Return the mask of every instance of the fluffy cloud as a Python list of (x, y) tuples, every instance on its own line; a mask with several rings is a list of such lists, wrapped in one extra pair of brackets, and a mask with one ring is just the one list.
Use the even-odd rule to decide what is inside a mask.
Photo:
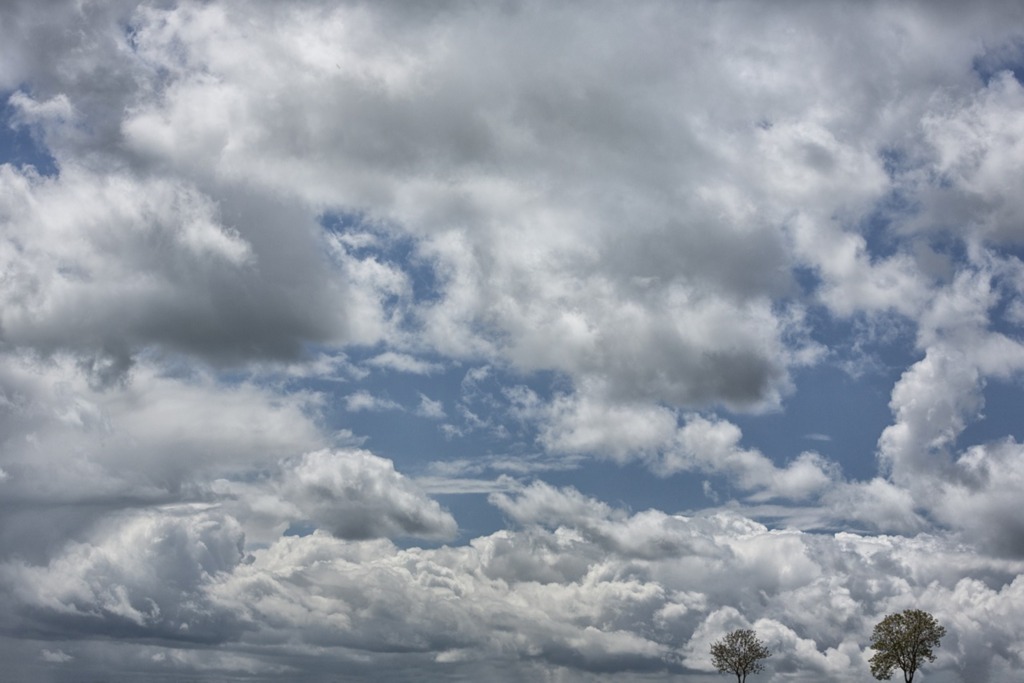
[[(1024, 480), (1020, 436), (971, 432), (986, 410), (986, 383), (1017, 381), (1023, 368), (1024, 272), (1018, 254), (1024, 205), (1013, 183), (1024, 161), (1019, 3), (991, 1), (969, 11), (949, 3), (770, 5), (766, 3), (462, 3), (11, 0), (0, 28), (1, 145), (32, 144), (40, 169), (0, 162), (0, 632), (0, 656), (22, 681), (155, 676), (316, 679), (326, 670), (365, 679), (583, 680), (708, 675), (707, 644), (728, 627), (755, 626), (778, 652), (770, 680), (860, 680), (871, 623), (888, 611), (922, 605), (951, 629), (933, 673), (938, 681), (1005, 679), (1020, 666), (1023, 530), (1016, 500)], [(846, 349), (886, 378), (893, 421), (878, 433), (877, 470), (857, 481), (843, 478), (839, 438), (816, 451), (780, 452), (743, 434), (743, 415), (786, 411), (806, 367), (847, 363)], [(638, 513), (590, 497), (595, 457), (684, 498), (692, 476), (728, 492), (727, 508), (684, 516), (646, 506), (642, 480), (620, 487)], [(485, 494), (509, 526), (460, 536)], [(515, 478), (540, 474), (563, 482), (579, 474), (578, 490)], [(807, 529), (857, 529), (862, 535), (764, 527), (765, 518)]]
[(934, 153), (934, 171), (938, 174), (937, 181), (921, 188), (926, 213), (915, 224), (921, 230), (966, 230), (982, 242), (1018, 244), (1022, 238), (1018, 227), (1024, 210), (1019, 197), (1008, 188), (1005, 180), (1014, 174), (1024, 160), (1024, 133), (1018, 117), (1012, 115), (1024, 101), (1024, 90), (1010, 70), (1003, 70), (994, 75), (985, 88), (958, 101), (950, 101), (923, 119), (925, 137)]
[(282, 490), (284, 497), (293, 501), (303, 513), (339, 537), (356, 539), (385, 536), (408, 535), (431, 537), (451, 537), (455, 531), (455, 520), (436, 503), (426, 498), (414, 485), (395, 470), (391, 462), (365, 451), (348, 450), (344, 451), (319, 451), (306, 454), (295, 464), (286, 466)]
[(522, 670), (577, 672), (709, 671), (707, 644), (728, 629), (752, 625), (777, 653), (768, 680), (811, 675), (851, 681), (864, 678), (869, 630), (882, 614), (913, 604), (932, 610), (951, 632), (931, 670), (938, 680), (960, 680), (961, 671), (997, 674), (1020, 665), (1019, 563), (991, 560), (937, 537), (866, 537), (853, 534), (819, 535), (772, 530), (734, 513), (690, 518), (651, 511), (631, 515), (574, 492), (537, 485), (495, 501), (528, 526), (479, 537), (466, 546), (402, 550), (385, 540), (349, 542), (322, 533), (285, 537), (243, 558), (239, 523), (213, 509), (171, 508), (118, 516), (94, 528), (87, 543), (70, 543), (42, 567), (11, 560), (1, 565), (10, 625), (74, 625), (79, 637), (61, 646), (76, 667), (97, 657), (81, 636), (98, 631), (222, 642), (219, 656), (254, 675), (262, 668), (245, 654), (253, 647), (276, 652), (286, 668), (316, 653), (320, 669), (343, 667), (355, 673), (371, 660), (379, 675), (416, 666), (423, 676), (490, 672), (496, 680), (516, 680)]
[[(530, 10), (504, 17), (468, 8), (447, 16), (425, 10), (414, 33), (405, 18), (391, 12), (371, 13), (358, 6), (308, 7), (289, 13), (269, 13), (247, 6), (249, 33), (233, 18), (240, 5), (140, 8), (127, 16), (128, 36), (107, 36), (122, 48), (129, 74), (162, 94), (159, 98), (140, 97), (125, 107), (118, 134), (137, 164), (163, 165), (216, 190), (220, 213), (230, 215), (230, 227), (206, 218), (206, 233), (183, 227), (186, 244), (255, 258), (256, 284), (270, 285), (283, 267), (292, 274), (291, 291), (310, 291), (302, 283), (315, 279), (322, 297), (351, 301), (348, 310), (325, 308), (320, 301), (280, 301), (280, 312), (300, 316), (265, 328), (299, 335), (267, 350), (287, 349), (289, 341), (337, 339), (364, 341), (381, 332), (381, 315), (359, 301), (366, 289), (393, 287), (360, 279), (368, 263), (349, 264), (355, 283), (331, 275), (302, 251), (316, 241), (310, 235), (275, 243), (268, 222), (302, 223), (287, 214), (297, 199), (327, 207), (358, 207), (378, 219), (398, 224), (418, 237), (417, 254), (437, 272), (441, 298), (415, 315), (425, 339), (444, 353), (498, 355), (526, 369), (554, 368), (576, 376), (609, 375), (617, 391), (677, 403), (752, 405), (777, 402), (795, 356), (781, 338), (793, 336), (793, 318), (774, 310), (766, 294), (786, 292), (784, 234), (728, 188), (709, 183), (683, 190), (686, 179), (727, 163), (688, 136), (679, 141), (679, 154), (659, 168), (677, 185), (644, 189), (638, 180), (657, 176), (652, 169), (637, 168), (621, 145), (655, 148), (667, 122), (643, 101), (645, 92), (677, 85), (668, 72), (637, 90), (638, 111), (623, 110), (603, 85), (605, 66), (618, 69), (614, 55), (593, 55), (590, 40), (578, 44), (572, 69), (538, 84), (527, 70), (510, 73), (502, 68), (504, 86), (479, 89), (473, 112), (459, 105), (459, 93), (481, 81), (463, 66), (480, 26), (513, 23), (494, 56), (521, 52), (513, 35), (532, 32), (549, 48), (554, 35), (537, 29), (553, 21), (568, 28), (577, 20), (561, 11), (543, 17)], [(81, 66), (53, 88), (84, 121), (100, 110), (81, 93), (83, 81), (104, 77)], [(229, 204), (241, 189), (255, 186), (268, 195), (266, 207)], [(622, 241), (617, 229), (628, 206), (645, 239)], [(634, 33), (664, 30), (653, 16), (619, 24)], [(43, 103), (23, 94), (14, 99), (26, 116), (43, 117)], [(81, 141), (59, 141), (56, 129), (51, 143), (59, 157), (77, 152)], [(260, 298), (266, 316), (289, 290), (275, 288)], [(604, 161), (601, 175), (570, 159), (597, 154)], [(411, 41), (398, 53), (381, 36), (398, 31)], [(246, 311), (226, 306), (207, 310), (217, 320)], [(272, 72), (251, 70), (269, 54), (276, 55)], [(629, 193), (610, 203), (604, 189), (613, 184)], [(579, 92), (553, 109), (557, 92)], [(434, 29), (450, 36), (440, 43), (427, 38)], [(230, 328), (250, 339), (254, 333), (235, 323)], [(556, 79), (573, 76), (572, 91)], [(418, 176), (429, 168), (437, 183)], [(279, 95), (265, 98), (268, 85)], [(98, 20), (93, 31), (109, 30)]]
[(1019, 340), (989, 329), (988, 313), (1001, 299), (994, 285), (998, 278), (996, 264), (988, 264), (962, 272), (934, 301), (922, 319), (919, 341), (925, 348), (925, 356), (905, 372), (893, 389), (891, 404), (895, 422), (884, 430), (879, 440), (879, 454), (890, 471), (892, 480), (912, 493), (916, 506), (931, 513), (943, 523), (969, 532), (973, 538), (983, 540), (998, 551), (1019, 556), (1024, 550), (1024, 537), (1021, 526), (1015, 522), (1010, 492), (1021, 482), (1020, 447), (1012, 437), (994, 443), (978, 444), (960, 451), (958, 439), (967, 426), (981, 416), (984, 406), (983, 389), (987, 380), (1018, 376), (1024, 368), (1024, 349)]
[(636, 459), (646, 462), (650, 468), (661, 476), (668, 476), (682, 472), (712, 473), (725, 476), (753, 502), (779, 498), (798, 500), (807, 499), (832, 487), (841, 478), (838, 465), (813, 452), (800, 453), (784, 467), (779, 467), (760, 451), (741, 447), (742, 431), (729, 421), (693, 413), (679, 415), (669, 408), (641, 403), (622, 404), (591, 394), (581, 392), (571, 396), (559, 396), (551, 403), (540, 438), (547, 448), (557, 452), (590, 453), (624, 462)]
[(219, 575), (231, 572), (242, 559), (243, 532), (235, 519), (200, 510), (167, 508), (160, 510), (115, 516), (98, 524), (82, 542), (70, 542), (43, 567), (18, 560), (6, 561), (0, 569), (0, 579), (13, 597), (7, 601), (22, 628), (50, 630), (57, 629), (81, 635), (136, 636), (146, 635), (193, 642), (217, 642), (231, 636), (231, 619), (203, 596), (203, 588)]
[(136, 363), (122, 382), (98, 386), (93, 380), (96, 368), (63, 354), (44, 359), (24, 354), (0, 354), (0, 431), (3, 435), (0, 463), (5, 474), (0, 484), (4, 522), (0, 527), (4, 556), (15, 555), (38, 560), (66, 538), (77, 538), (94, 520), (122, 507), (203, 500), (209, 479), (232, 473), (255, 471), (276, 463), (285, 453), (298, 453), (324, 445), (326, 439), (316, 423), (321, 397), (306, 391), (276, 392), (247, 381), (228, 386), (203, 372), (184, 377), (148, 360)]

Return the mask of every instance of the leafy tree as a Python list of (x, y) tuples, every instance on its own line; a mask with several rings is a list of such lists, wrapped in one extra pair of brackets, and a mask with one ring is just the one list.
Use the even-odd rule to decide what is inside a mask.
[(875, 626), (872, 634), (871, 647), (875, 652), (870, 661), (871, 671), (874, 677), (880, 680), (887, 680), (891, 677), (895, 668), (903, 670), (905, 683), (912, 683), (915, 673), (923, 662), (935, 660), (934, 649), (940, 645), (940, 640), (947, 632), (930, 613), (916, 609), (907, 609), (901, 613), (889, 614)]
[(748, 674), (757, 673), (765, 669), (761, 660), (771, 656), (771, 652), (758, 638), (752, 629), (736, 629), (711, 645), (711, 653), (713, 665), (717, 668), (720, 673), (734, 673), (737, 677), (737, 683), (744, 683)]

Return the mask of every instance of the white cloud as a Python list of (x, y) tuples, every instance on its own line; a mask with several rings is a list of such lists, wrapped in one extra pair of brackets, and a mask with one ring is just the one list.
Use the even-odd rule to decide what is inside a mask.
[(415, 412), (419, 416), (431, 419), (445, 419), (447, 416), (445, 412), (443, 402), (439, 400), (434, 400), (423, 394), (420, 394), (420, 403)]
[(571, 395), (557, 395), (548, 408), (549, 414), (541, 434), (541, 442), (547, 449), (559, 452), (597, 452), (622, 461), (654, 453), (672, 439), (676, 431), (677, 417), (674, 411), (666, 407), (641, 403), (617, 403), (605, 400), (591, 392), (582, 391)]
[(367, 361), (368, 365), (408, 373), (420, 375), (428, 375), (439, 372), (444, 368), (441, 364), (424, 361), (406, 354), (389, 351), (378, 355)]
[(402, 406), (393, 400), (372, 395), (367, 391), (361, 390), (346, 396), (345, 401), (346, 409), (351, 412), (368, 411), (376, 412), (394, 410), (403, 410)]
[(942, 101), (922, 120), (925, 136), (935, 156), (932, 168), (935, 175), (931, 185), (920, 189), (925, 205), (925, 214), (914, 224), (919, 230), (969, 230), (973, 237), (988, 242), (1019, 244), (1022, 239), (1018, 225), (1024, 214), (1024, 203), (1006, 184), (1024, 162), (1024, 128), (1015, 113), (1024, 102), (1024, 89), (1010, 71), (1002, 71), (994, 76), (984, 89), (960, 99)]
[(59, 649), (54, 650), (42, 649), (40, 655), (44, 661), (58, 663), (68, 662), (74, 659), (74, 657)]
[(939, 293), (922, 319), (918, 342), (925, 347), (925, 356), (906, 371), (894, 387), (890, 403), (895, 422), (884, 430), (879, 440), (879, 454), (891, 474), (892, 482), (908, 491), (916, 507), (931, 512), (942, 524), (967, 531), (976, 542), (986, 543), (998, 552), (1019, 555), (1024, 551), (1024, 529), (1011, 521), (1014, 508), (1010, 492), (1024, 475), (1016, 457), (1018, 446), (1012, 438), (996, 443), (978, 444), (963, 450), (959, 438), (969, 424), (981, 418), (984, 408), (984, 384), (989, 377), (1003, 378), (1018, 376), (1024, 368), (1024, 347), (1019, 340), (989, 330), (987, 312), (998, 300), (992, 286), (995, 275), (990, 266), (960, 272), (948, 288)]
[[(364, 273), (372, 264), (348, 257), (346, 278), (331, 268), (316, 250), (316, 224), (308, 214), (290, 206), (224, 194), (213, 198), (190, 181), (174, 178), (136, 178), (121, 171), (104, 172), (66, 163), (57, 179), (34, 178), (7, 165), (0, 167), (0, 212), (6, 219), (0, 257), (7, 275), (2, 322), (9, 342), (46, 351), (61, 349), (129, 358), (149, 345), (190, 353), (220, 363), (266, 358), (296, 358), (304, 341), (337, 342), (349, 338), (374, 341), (382, 328), (377, 280)], [(285, 238), (279, 230), (285, 224), (304, 236), (298, 240)]]
[(45, 359), (8, 354), (0, 356), (0, 380), (10, 404), (0, 417), (4, 448), (0, 460), (18, 499), (49, 502), (99, 501), (127, 496), (157, 500), (188, 494), (181, 490), (212, 475), (241, 468), (257, 468), (280, 459), (282, 452), (301, 452), (324, 443), (324, 437), (314, 421), (320, 406), (320, 396), (306, 391), (275, 392), (246, 381), (232, 386), (218, 383), (214, 377), (200, 372), (182, 378), (149, 361), (135, 363), (124, 382), (102, 387), (90, 382), (92, 369), (65, 355)]
[(250, 544), (263, 545), (274, 541), (295, 524), (312, 526), (344, 539), (411, 537), (448, 540), (454, 536), (457, 528), (454, 518), (435, 501), (427, 497), (419, 482), (407, 478), (397, 471), (391, 461), (359, 448), (348, 447), (314, 451), (280, 461), (254, 478), (251, 472), (242, 470), (229, 479), (218, 479), (209, 486), (210, 494), (234, 516), (244, 521)]
[[(321, 668), (375, 680), (417, 676), (581, 681), (705, 676), (708, 640), (731, 625), (755, 625), (780, 652), (768, 680), (862, 679), (865, 636), (881, 613), (920, 603), (950, 624), (950, 640), (930, 672), (940, 681), (1009, 679), (1022, 666), (1019, 559), (1024, 551), (1017, 499), (1024, 480), (1019, 439), (970, 436), (985, 407), (985, 382), (1018, 379), (1024, 366), (1020, 329), (1024, 275), (1019, 259), (1024, 88), (1005, 67), (1020, 63), (1020, 3), (779, 4), (559, 3), (50, 2), (11, 0), (0, 28), (0, 89), (5, 95), (11, 162), (0, 164), (0, 567), (0, 652), (24, 680), (121, 675), (316, 678)], [(814, 452), (776, 454), (743, 434), (729, 413), (786, 410), (801, 367), (849, 361), (833, 347), (851, 348), (863, 377), (914, 345), (915, 356), (891, 390), (892, 423), (879, 435), (879, 475), (845, 482), (837, 464)], [(593, 457), (644, 465), (668, 486), (695, 476), (734, 509), (685, 517), (654, 509), (630, 512), (588, 496), (588, 471), (573, 489), (509, 479), (547, 472), (561, 480)], [(436, 418), (452, 452), (424, 478), (404, 478), (390, 460), (353, 445), (374, 442), (365, 411), (384, 411), (396, 421)], [(453, 538), (457, 520), (426, 493), (487, 492), (512, 527), (453, 547), (397, 548), (386, 537)], [(406, 407), (360, 385), (371, 368), (389, 371), (413, 402)], [(762, 526), (742, 510), (807, 528), (852, 527), (866, 534), (818, 535)], [(49, 178), (19, 165), (18, 148), (36, 145), (58, 170)], [(446, 369), (466, 366), (461, 399), (452, 402)], [(394, 461), (421, 463), (422, 453), (400, 452)]]
[(800, 453), (784, 467), (779, 467), (759, 450), (741, 447), (742, 431), (728, 420), (696, 414), (677, 415), (672, 409), (644, 404), (618, 404), (596, 395), (582, 393), (571, 396), (559, 396), (553, 401), (540, 438), (545, 447), (556, 452), (590, 453), (624, 462), (640, 460), (661, 477), (684, 472), (714, 473), (727, 476), (731, 483), (749, 494), (750, 501), (762, 501), (777, 498), (806, 500), (829, 489), (840, 477), (838, 465), (813, 452)]
[[(667, 197), (635, 181), (655, 177), (609, 146), (607, 134), (653, 150), (658, 144), (654, 110), (640, 111), (634, 121), (594, 79), (606, 70), (581, 67), (573, 74), (591, 85), (610, 118), (601, 120), (593, 103), (567, 101), (580, 118), (552, 117), (548, 100), (566, 90), (561, 82), (535, 84), (524, 73), (503, 71), (502, 88), (478, 89), (477, 115), (455, 108), (451, 96), (478, 78), (462, 66), (461, 50), (473, 48), (479, 21), (491, 26), (499, 17), (468, 9), (449, 16), (447, 49), (419, 34), (402, 53), (366, 36), (410, 30), (398, 17), (339, 7), (329, 12), (298, 11), (273, 17), (273, 30), (244, 36), (229, 18), (234, 6), (139, 12), (133, 19), (134, 50), (150, 64), (171, 69), (163, 101), (149, 101), (132, 109), (123, 125), (129, 148), (193, 174), (199, 165), (234, 183), (248, 182), (329, 205), (370, 206), (370, 215), (394, 221), (421, 238), (417, 252), (441, 274), (441, 299), (417, 313), (427, 339), (445, 353), (501, 355), (528, 369), (555, 368), (582, 378), (608, 373), (622, 391), (679, 403), (721, 402), (747, 407), (776, 402), (794, 358), (781, 339), (791, 331), (788, 317), (777, 315), (761, 293), (785, 289), (783, 233), (769, 229), (756, 207), (737, 199), (743, 192), (709, 183), (691, 196)], [(608, 185), (626, 188), (646, 232), (642, 242), (622, 241), (616, 230), (623, 210), (602, 198)], [(667, 177), (691, 178), (729, 163), (705, 149), (698, 155), (677, 155), (663, 169)], [(545, 18), (522, 12), (500, 35), (529, 32), (551, 20), (569, 26), (577, 19), (558, 11)], [(607, 158), (600, 176), (557, 149), (571, 140), (578, 153)], [(252, 68), (267, 52), (277, 55), (273, 72), (260, 72), (261, 89), (252, 89)], [(516, 41), (490, 45), (497, 55), (522, 55)], [(626, 21), (629, 31), (663, 30), (657, 23)], [(642, 364), (620, 365), (615, 358), (632, 348)], [(249, 7), (250, 24), (260, 28), (272, 19)], [(589, 64), (590, 41), (579, 43), (578, 66)], [(738, 295), (722, 296), (699, 284), (707, 279)], [(275, 105), (263, 96), (268, 84), (283, 93)], [(334, 122), (363, 129), (363, 136), (349, 137)], [(286, 102), (302, 102), (306, 116), (294, 116)], [(684, 327), (661, 314), (666, 310), (689, 321)], [(539, 172), (550, 179), (548, 190), (533, 183)], [(594, 197), (593, 209), (567, 198)], [(426, 11), (421, 30), (441, 18)], [(427, 164), (438, 181), (416, 175)], [(418, 101), (413, 109), (395, 105), (405, 98)], [(506, 160), (499, 175), (492, 170), (493, 160)], [(661, 241), (663, 248), (651, 254), (645, 245)], [(511, 120), (505, 112), (509, 106), (521, 110)], [(669, 74), (655, 87), (672, 87)], [(669, 356), (690, 360), (666, 365)], [(319, 139), (314, 156), (307, 145)], [(728, 349), (716, 342), (729, 337)]]
[(363, 450), (347, 449), (331, 451), (325, 450), (305, 454), (298, 462), (286, 466), (281, 494), (306, 515), (337, 536), (356, 539), (399, 535), (448, 538), (455, 534), (456, 521), (435, 502), (425, 497), (415, 485), (395, 470), (393, 463)]
[[(602, 672), (707, 670), (707, 642), (736, 626), (753, 625), (777, 653), (767, 680), (781, 680), (790, 671), (852, 681), (864, 677), (867, 636), (879, 616), (914, 603), (934, 612), (951, 632), (931, 673), (956, 677), (961, 668), (996, 673), (1020, 665), (1020, 612), (1020, 562), (997, 561), (938, 537), (867, 537), (854, 534), (821, 535), (772, 530), (733, 513), (691, 518), (652, 511), (630, 514), (575, 492), (537, 484), (494, 500), (529, 528), (496, 532), (459, 547), (401, 550), (387, 540), (345, 541), (320, 532), (280, 538), (243, 561), (239, 523), (212, 510), (174, 508), (114, 516), (91, 531), (87, 542), (68, 544), (43, 567), (10, 560), (0, 566), (7, 601), (6, 624), (74, 625), (76, 636), (125, 629), (175, 640), (202, 638), (217, 644), (222, 667), (231, 657), (248, 657), (252, 647), (275, 650), (284, 664), (313, 651), (325, 668), (362, 663), (382, 676), (397, 668), (446, 659), (461, 672), (492, 671), (501, 681), (505, 666)], [(151, 649), (150, 667), (189, 651)], [(296, 469), (319, 467), (325, 457), (337, 463), (338, 453), (305, 458)], [(217, 663), (189, 659), (197, 671), (218, 669)], [(75, 647), (85, 666), (99, 654)]]
[(0, 564), (0, 582), (18, 593), (17, 603), (32, 610), (26, 625), (55, 627), (80, 636), (126, 633), (159, 635), (164, 638), (216, 643), (228, 635), (223, 629), (232, 627), (224, 621), (226, 615), (203, 595), (203, 588), (238, 565), (242, 558), (243, 533), (236, 520), (213, 513), (187, 508), (118, 514), (99, 523), (83, 542), (69, 542), (43, 567), (15, 559)]

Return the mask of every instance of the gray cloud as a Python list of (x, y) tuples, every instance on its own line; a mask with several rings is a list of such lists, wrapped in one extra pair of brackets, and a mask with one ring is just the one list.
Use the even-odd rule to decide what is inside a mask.
[[(1009, 679), (1021, 666), (1021, 443), (1010, 437), (963, 442), (984, 409), (985, 382), (1021, 377), (1024, 274), (1017, 256), (1024, 205), (1013, 183), (1024, 163), (1020, 71), (1019, 2), (862, 4), (667, 3), (238, 2), (46, 2), (10, 0), (0, 27), (0, 85), (7, 124), (54, 157), (56, 175), (0, 164), (0, 657), (20, 681), (160, 678), (573, 680), (641, 680), (653, 673), (697, 681), (711, 672), (706, 646), (727, 628), (754, 626), (780, 654), (766, 680), (861, 680), (867, 635), (880, 614), (916, 605), (933, 611), (951, 632), (930, 675), (941, 682)], [(865, 481), (846, 481), (835, 462), (809, 451), (776, 463), (745, 438), (727, 413), (785, 410), (800, 368), (835, 362), (831, 324), (850, 325), (854, 350), (882, 345), (879, 329), (898, 324), (916, 353), (891, 390), (892, 423), (878, 436), (879, 472)], [(458, 479), (487, 471), (560, 477), (595, 457), (669, 476), (719, 477), (744, 498), (706, 513), (632, 512), (545, 482)], [(345, 388), (351, 421), (339, 425), (330, 385), (367, 380), (418, 382), (388, 417), (444, 419), (453, 452), (436, 479), (405, 477), (387, 457), (358, 448), (361, 410), (393, 408), (380, 385)], [(390, 539), (451, 540), (458, 521), (424, 492), (485, 491), (510, 526), (452, 547), (398, 547)], [(460, 363), (468, 367), (461, 400), (438, 389)], [(763, 526), (749, 514), (801, 528), (858, 528), (829, 535)], [(549, 376), (549, 387), (482, 388), (517, 373), (516, 383)], [(516, 423), (519, 450), (495, 455)]]
[(454, 535), (456, 528), (454, 519), (435, 502), (426, 498), (413, 483), (395, 471), (393, 463), (366, 451), (349, 449), (344, 451), (319, 451), (307, 454), (285, 470), (282, 494), (303, 512), (338, 537), (356, 539), (401, 535), (448, 538)]
[(242, 559), (243, 534), (236, 520), (219, 515), (174, 508), (114, 516), (101, 522), (80, 543), (69, 543), (43, 567), (12, 559), (2, 564), (0, 579), (13, 597), (6, 601), (11, 611), (6, 623), (38, 635), (61, 633), (83, 637), (109, 636), (124, 638), (150, 637), (199, 643), (220, 642), (238, 632), (239, 623), (203, 596), (204, 589), (220, 575), (231, 572)]
[[(997, 675), (1018, 667), (1020, 563), (994, 560), (936, 536), (896, 537), (774, 531), (732, 512), (691, 518), (651, 511), (629, 514), (567, 490), (536, 486), (496, 502), (522, 520), (543, 520), (544, 526), (498, 532), (461, 547), (401, 550), (386, 540), (350, 542), (319, 532), (303, 537), (284, 537), (242, 559), (239, 523), (213, 510), (173, 508), (111, 518), (91, 532), (88, 543), (70, 543), (43, 567), (10, 560), (0, 565), (8, 627), (33, 628), (38, 638), (54, 627), (76, 637), (61, 644), (71, 667), (94, 666), (102, 651), (88, 639), (95, 633), (177, 640), (200, 639), (222, 643), (216, 655), (184, 652), (180, 663), (214, 675), (225, 667), (258, 677), (276, 675), (265, 653), (276, 650), (278, 666), (295, 666), (298, 677), (338, 667), (361, 675), (357, 661), (375, 660), (379, 676), (415, 665), (424, 677), (487, 671), (498, 680), (515, 680), (521, 670), (580, 672), (710, 671), (706, 643), (728, 628), (753, 624), (780, 656), (776, 679), (789, 671), (814, 672), (834, 680), (861, 680), (866, 669), (866, 639), (879, 615), (914, 603), (934, 612), (951, 632), (931, 673), (940, 680), (959, 680), (963, 668)], [(176, 652), (151, 641), (149, 671)], [(317, 666), (303, 657), (316, 651)]]

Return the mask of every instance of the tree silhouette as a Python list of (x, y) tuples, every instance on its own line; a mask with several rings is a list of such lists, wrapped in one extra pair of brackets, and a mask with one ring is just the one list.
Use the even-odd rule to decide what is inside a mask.
[(888, 615), (874, 627), (870, 647), (876, 651), (870, 660), (872, 676), (880, 680), (888, 680), (896, 667), (903, 671), (905, 683), (912, 683), (916, 671), (926, 661), (935, 661), (935, 655), (933, 650), (940, 645), (940, 640), (946, 633), (945, 628), (939, 624), (930, 613), (916, 609), (908, 609), (902, 612)]
[(771, 652), (757, 637), (754, 631), (750, 629), (738, 629), (729, 633), (720, 640), (711, 645), (712, 663), (720, 673), (734, 673), (737, 677), (737, 683), (744, 683), (748, 674), (757, 673), (763, 670), (764, 666), (761, 660), (771, 656)]

